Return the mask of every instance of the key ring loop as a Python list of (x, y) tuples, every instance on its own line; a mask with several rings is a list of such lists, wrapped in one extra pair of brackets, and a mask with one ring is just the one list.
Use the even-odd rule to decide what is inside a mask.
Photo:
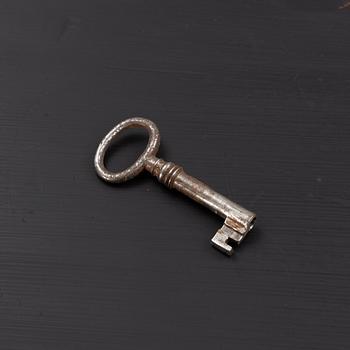
[[(157, 126), (151, 121), (147, 119), (139, 117), (130, 118), (123, 121), (116, 125), (103, 139), (99, 145), (94, 158), (94, 164), (98, 175), (107, 182), (118, 183), (124, 182), (133, 178), (139, 174), (145, 168), (145, 159), (156, 154), (159, 148), (160, 142), (160, 135)], [(105, 153), (114, 139), (121, 131), (133, 127), (142, 127), (148, 130), (149, 137), (148, 144), (143, 152), (137, 160), (133, 164), (123, 171), (115, 173), (107, 170), (104, 164)]]

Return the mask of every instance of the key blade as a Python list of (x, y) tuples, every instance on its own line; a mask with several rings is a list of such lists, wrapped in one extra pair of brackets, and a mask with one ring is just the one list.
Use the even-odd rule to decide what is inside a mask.
[(245, 236), (243, 235), (224, 224), (216, 233), (212, 239), (211, 242), (213, 246), (214, 246), (221, 251), (230, 256), (233, 254), (234, 250), (232, 246), (229, 243), (233, 241), (237, 244), (239, 244), (243, 238)]

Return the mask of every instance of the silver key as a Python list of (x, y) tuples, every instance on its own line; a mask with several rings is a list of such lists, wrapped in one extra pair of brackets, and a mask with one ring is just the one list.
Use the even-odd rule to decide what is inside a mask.
[[(120, 183), (132, 179), (145, 169), (153, 175), (162, 183), (171, 189), (175, 189), (210, 209), (215, 213), (224, 218), (224, 224), (216, 233), (211, 241), (214, 246), (228, 255), (232, 255), (233, 251), (232, 243), (240, 244), (243, 239), (249, 231), (253, 228), (256, 216), (254, 213), (247, 210), (218, 193), (199, 180), (185, 173), (183, 168), (171, 162), (167, 162), (162, 159), (155, 157), (160, 145), (160, 134), (155, 124), (150, 120), (143, 118), (131, 118), (123, 121), (114, 127), (104, 138), (99, 145), (95, 156), (94, 163), (97, 174), (103, 179), (108, 182), (115, 183)], [(149, 134), (149, 139), (147, 147), (135, 163), (125, 170), (117, 173), (114, 173), (107, 170), (104, 164), (104, 159), (106, 151), (115, 137), (123, 130), (132, 127), (142, 127), (146, 128)]]

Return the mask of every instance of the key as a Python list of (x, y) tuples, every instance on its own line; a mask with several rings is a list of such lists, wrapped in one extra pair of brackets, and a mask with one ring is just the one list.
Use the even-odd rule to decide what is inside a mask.
[[(104, 138), (99, 145), (94, 159), (94, 163), (97, 174), (105, 181), (113, 183), (121, 183), (131, 179), (138, 175), (141, 171), (146, 170), (158, 179), (157, 180), (171, 189), (175, 189), (197, 202), (203, 205), (224, 219), (223, 225), (216, 233), (210, 242), (217, 248), (228, 255), (233, 255), (233, 245), (239, 245), (248, 232), (253, 228), (255, 221), (256, 215), (252, 212), (231, 201), (224, 196), (218, 193), (201, 181), (187, 174), (181, 166), (175, 164), (156, 157), (157, 152), (160, 144), (160, 136), (157, 126), (151, 121), (144, 118), (137, 117), (127, 119), (121, 122), (112, 129)], [(105, 153), (113, 140), (122, 130), (134, 127), (142, 127), (147, 129), (149, 135), (149, 139), (146, 148), (139, 158), (129, 168), (117, 173), (111, 172), (107, 170), (104, 164)]]

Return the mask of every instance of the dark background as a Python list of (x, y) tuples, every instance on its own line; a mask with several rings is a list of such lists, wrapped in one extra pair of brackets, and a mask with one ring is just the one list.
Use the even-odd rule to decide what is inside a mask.
[[(350, 7), (340, 8), (342, 1), (267, 0), (199, 1), (43, 1), (0, 1), (0, 197), (1, 219), (0, 246), (0, 350), (103, 349), (350, 349), (349, 253), (350, 165)], [(93, 157), (99, 141), (117, 122), (131, 115), (148, 117), (156, 122), (162, 134), (161, 156), (184, 166), (188, 173), (200, 178), (225, 195), (257, 213), (257, 225), (230, 259), (210, 246), (210, 239), (223, 222), (220, 218), (180, 195), (168, 190), (146, 174), (124, 185), (108, 185), (99, 180), (93, 168)], [(110, 154), (108, 164), (111, 169), (121, 169), (135, 159), (147, 142), (146, 134), (136, 131), (132, 136), (122, 138)]]

